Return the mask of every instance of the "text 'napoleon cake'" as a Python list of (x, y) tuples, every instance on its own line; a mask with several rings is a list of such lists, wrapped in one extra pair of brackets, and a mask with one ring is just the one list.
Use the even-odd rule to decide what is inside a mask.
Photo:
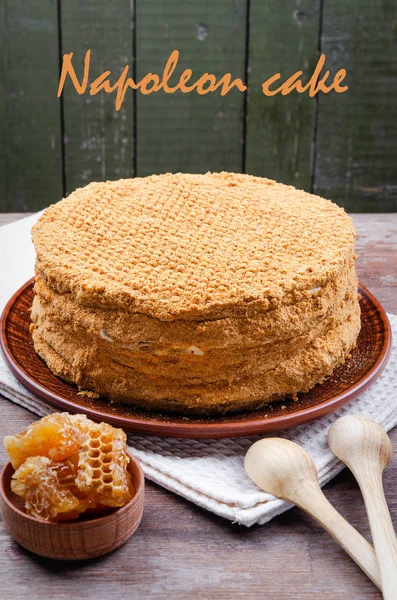
[(87, 185), (46, 210), (31, 232), (37, 254), (35, 296), (32, 308), (32, 333), (35, 349), (55, 374), (79, 387), (116, 401), (161, 411), (177, 411), (187, 414), (210, 414), (258, 408), (280, 398), (293, 397), (322, 381), (348, 357), (361, 328), (354, 259), (355, 230), (344, 210), (326, 200), (267, 179), (230, 173), (209, 173), (205, 175), (171, 174)]

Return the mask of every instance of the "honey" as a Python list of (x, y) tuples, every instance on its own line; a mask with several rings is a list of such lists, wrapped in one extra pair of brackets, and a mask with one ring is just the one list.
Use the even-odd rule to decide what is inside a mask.
[(11, 489), (15, 494), (24, 499), (26, 513), (36, 518), (48, 521), (56, 521), (74, 519), (88, 510), (99, 512), (123, 505), (130, 500), (134, 493), (130, 475), (127, 469), (129, 458), (127, 452), (125, 433), (105, 423), (97, 424), (82, 415), (70, 415), (66, 413), (59, 413), (45, 417), (32, 425), (25, 431), (14, 436), (6, 436), (4, 443), (12, 464), (16, 469), (11, 482)]
[(62, 518), (76, 518), (83, 510), (79, 510), (80, 506), (80, 501), (70, 490), (67, 486), (63, 485), (58, 476), (58, 471), (57, 466), (63, 464), (51, 461), (49, 458), (41, 456), (33, 456), (27, 458), (25, 462), (20, 466), (14, 475), (11, 484), (12, 492), (25, 499), (25, 509), (28, 514), (38, 519), (49, 521), (59, 520)]
[(17, 469), (28, 457), (35, 456), (41, 456), (49, 458), (56, 461), (63, 460), (78, 450), (84, 438), (84, 433), (82, 430), (82, 423), (90, 421), (83, 415), (77, 415), (73, 416), (68, 413), (55, 413), (44, 417), (38, 421), (31, 424), (26, 430), (19, 434), (4, 437), (4, 444), (14, 469)]

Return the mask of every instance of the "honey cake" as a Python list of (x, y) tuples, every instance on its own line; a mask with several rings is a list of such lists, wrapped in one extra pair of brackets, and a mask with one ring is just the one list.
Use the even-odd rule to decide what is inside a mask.
[(228, 173), (208, 173), (204, 175), (170, 174), (101, 183), (92, 183), (47, 209), (31, 231), (37, 255), (35, 297), (32, 309), (32, 334), (36, 350), (56, 375), (117, 402), (131, 403), (148, 409), (196, 414), (212, 414), (261, 407), (274, 400), (309, 390), (342, 363), (354, 345), (360, 328), (354, 246), (355, 232), (351, 221), (342, 208), (326, 200), (264, 178)]

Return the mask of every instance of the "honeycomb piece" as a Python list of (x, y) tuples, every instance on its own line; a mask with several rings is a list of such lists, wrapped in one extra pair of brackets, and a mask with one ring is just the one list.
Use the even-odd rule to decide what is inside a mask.
[(61, 461), (68, 457), (77, 451), (84, 440), (85, 435), (83, 423), (90, 421), (83, 415), (69, 415), (69, 413), (54, 413), (42, 418), (38, 421), (31, 424), (26, 430), (19, 434), (12, 436), (6, 436), (4, 439), (4, 444), (14, 469), (17, 469), (28, 457), (37, 456), (46, 457), (55, 461)]
[(109, 508), (96, 503), (94, 498), (91, 498), (80, 491), (76, 484), (76, 478), (78, 470), (79, 453), (77, 452), (66, 460), (54, 463), (53, 468), (57, 474), (58, 480), (62, 486), (70, 491), (79, 501), (79, 505), (77, 510), (81, 513), (90, 510), (90, 511), (95, 510), (99, 512), (105, 508)]
[(13, 465), (17, 469), (13, 476), (11, 487), (13, 492), (24, 499), (26, 512), (36, 518), (48, 521), (56, 521), (76, 518), (82, 513), (88, 511), (101, 514), (110, 508), (123, 506), (132, 496), (134, 492), (127, 466), (129, 461), (126, 444), (126, 434), (121, 430), (104, 423), (98, 424), (82, 415), (70, 415), (66, 413), (59, 413), (48, 416), (33, 424), (23, 433), (5, 438), (4, 442)]
[(71, 465), (65, 465), (61, 462), (57, 463), (52, 461), (48, 457), (36, 456), (27, 458), (25, 462), (17, 469), (12, 478), (11, 485), (12, 492), (25, 499), (25, 509), (28, 514), (38, 519), (49, 521), (53, 521), (77, 518), (86, 508), (86, 502), (81, 502), (62, 481), (73, 480), (73, 470)]
[(80, 449), (76, 480), (76, 484), (80, 492), (95, 504), (110, 507), (120, 507), (130, 500), (133, 494), (133, 489), (131, 479), (127, 467), (129, 460), (126, 449), (126, 436), (123, 430), (114, 428), (106, 423), (92, 423)]
[(91, 419), (88, 419), (85, 415), (81, 414), (73, 414), (75, 415), (70, 415), (70, 420), (73, 425), (77, 427), (85, 434), (87, 434), (89, 430), (94, 423)]

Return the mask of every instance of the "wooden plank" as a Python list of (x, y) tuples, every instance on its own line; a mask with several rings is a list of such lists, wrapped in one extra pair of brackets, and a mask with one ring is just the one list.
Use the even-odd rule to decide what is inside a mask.
[(395, 58), (397, 15), (395, 2), (374, 3), (370, 0), (363, 0), (359, 3), (342, 0), (325, 0), (321, 45), (331, 69), (346, 68), (349, 89), (345, 94), (320, 96), (314, 186), (315, 192), (330, 198), (351, 211), (367, 211), (388, 212), (397, 210), (397, 72)]
[[(92, 97), (87, 91), (84, 95), (78, 95), (68, 77), (64, 90), (64, 121), (65, 143), (66, 185), (68, 193), (91, 182), (134, 176), (134, 137), (133, 94), (129, 91), (119, 112), (115, 108), (116, 93), (107, 93), (103, 91)], [(132, 3), (126, 0), (69, 0), (61, 3), (62, 47), (62, 54), (73, 52), (73, 65), (81, 82), (84, 69), (84, 60), (87, 50), (91, 48), (90, 82), (107, 70), (111, 71), (109, 78), (112, 84), (119, 78), (125, 65), (131, 65), (133, 60)]]
[(0, 211), (23, 211), (39, 209), (62, 198), (62, 172), (60, 114), (59, 101), (56, 96), (58, 73), (58, 47), (57, 4), (46, 0), (37, 0), (33, 2), (26, 0), (1, 0), (0, 7)]
[(270, 97), (263, 95), (262, 83), (276, 73), (281, 73), (282, 82), (298, 70), (303, 71), (302, 79), (306, 82), (311, 75), (317, 61), (317, 50), (319, 30), (319, 0), (251, 0), (250, 13), (249, 58), (249, 81), (247, 107), (246, 153), (246, 172), (257, 175), (264, 176), (310, 191), (311, 179), (311, 150), (315, 101), (306, 94), (291, 93), (285, 96), (277, 95)]
[[(195, 92), (167, 94), (159, 92), (137, 97), (137, 172), (139, 176), (170, 171), (199, 172), (227, 170), (240, 172), (242, 164), (242, 137), (244, 94), (235, 89), (222, 97), (218, 91), (202, 96)], [(172, 79), (176, 82), (185, 68), (193, 69), (193, 81), (206, 72), (213, 73), (219, 78), (229, 71), (233, 78), (244, 78), (245, 35), (246, 23), (246, 0), (203, 0), (199, 2), (146, 0), (137, 4), (137, 76), (138, 80), (149, 72), (162, 74), (166, 61), (173, 50), (177, 49), (180, 53), (179, 65)]]

